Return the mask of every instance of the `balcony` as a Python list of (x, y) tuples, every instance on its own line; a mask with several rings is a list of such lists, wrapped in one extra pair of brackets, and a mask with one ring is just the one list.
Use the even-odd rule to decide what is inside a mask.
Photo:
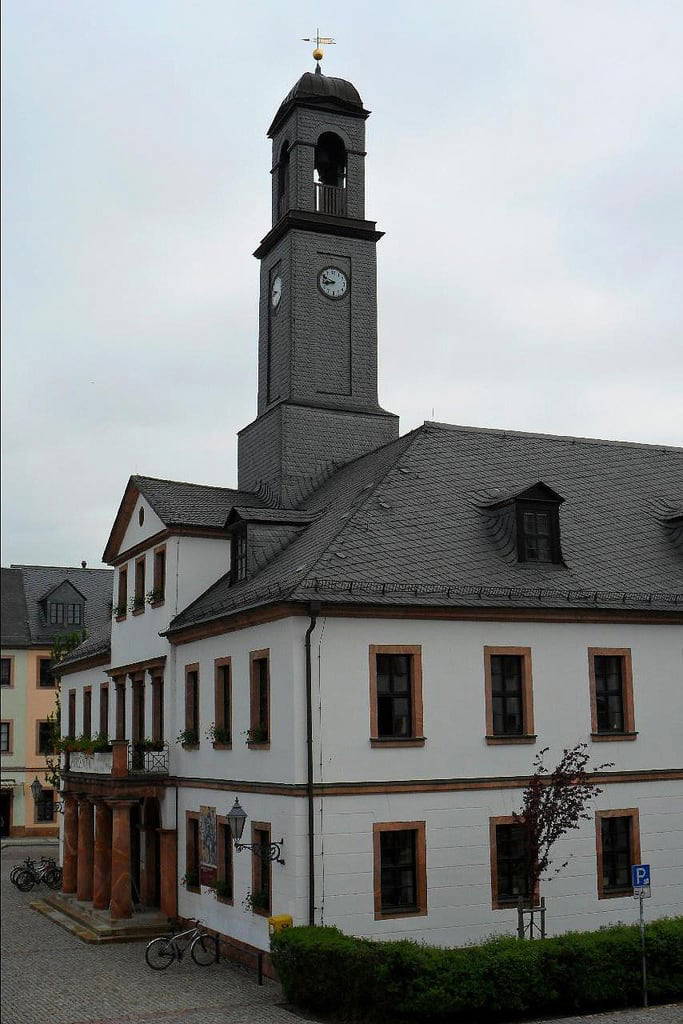
[(169, 743), (157, 744), (153, 747), (133, 742), (128, 748), (128, 770), (130, 775), (137, 775), (141, 774), (150, 775), (169, 774)]
[(317, 212), (337, 216), (346, 216), (346, 188), (328, 185), (320, 183), (315, 183), (315, 207)]
[(112, 771), (113, 754), (111, 751), (105, 752), (97, 752), (91, 755), (76, 751), (72, 751), (68, 756), (68, 770), (72, 772), (92, 774), (100, 774), (111, 775)]
[(113, 777), (164, 775), (169, 775), (169, 743), (131, 742), (124, 740), (115, 740), (111, 742), (114, 750), (89, 754), (79, 751), (72, 751), (64, 755), (64, 770), (69, 773), (93, 775), (105, 775)]

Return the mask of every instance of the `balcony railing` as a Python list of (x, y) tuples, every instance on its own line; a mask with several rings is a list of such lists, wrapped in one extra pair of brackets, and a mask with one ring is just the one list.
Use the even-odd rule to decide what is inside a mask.
[(346, 189), (342, 187), (331, 186), (320, 183), (315, 183), (315, 193), (316, 211), (321, 213), (338, 216), (346, 216)]
[(110, 775), (112, 770), (112, 752), (97, 752), (90, 755), (77, 751), (73, 751), (68, 754), (68, 770), (72, 772), (94, 774), (105, 774)]
[(130, 774), (169, 774), (169, 747), (167, 743), (159, 744), (156, 748), (151, 748), (131, 742), (128, 749), (128, 766)]

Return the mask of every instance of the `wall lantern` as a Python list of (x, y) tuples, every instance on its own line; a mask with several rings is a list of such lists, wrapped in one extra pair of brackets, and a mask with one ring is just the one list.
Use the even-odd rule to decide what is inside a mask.
[(243, 833), (247, 815), (236, 797), (233, 807), (227, 816), (228, 822), (234, 842), (234, 846), (237, 851), (248, 849), (266, 861), (274, 861), (283, 865), (286, 863), (282, 858), (282, 847), (284, 840), (267, 844), (261, 843), (244, 843), (240, 842)]
[[(43, 805), (50, 802), (47, 796), (47, 792), (43, 787), (37, 776), (36, 776), (30, 788), (34, 801), (37, 806)], [(56, 812), (63, 813), (64, 809), (64, 805), (63, 801), (54, 801), (53, 799), (52, 804), (53, 808)]]

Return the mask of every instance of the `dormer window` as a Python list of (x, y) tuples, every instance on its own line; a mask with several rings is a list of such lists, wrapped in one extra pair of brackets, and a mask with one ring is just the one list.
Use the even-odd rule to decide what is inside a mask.
[(232, 534), (231, 545), (231, 583), (235, 584), (246, 579), (247, 573), (247, 529), (246, 524), (235, 528)]
[(48, 604), (48, 620), (51, 625), (61, 625), (65, 624), (74, 625), (81, 625), (83, 620), (83, 612), (82, 605), (75, 603), (67, 603), (50, 601)]
[(561, 561), (559, 546), (559, 507), (557, 503), (549, 504), (518, 500), (516, 503), (517, 517), (518, 554), (520, 561), (552, 563)]

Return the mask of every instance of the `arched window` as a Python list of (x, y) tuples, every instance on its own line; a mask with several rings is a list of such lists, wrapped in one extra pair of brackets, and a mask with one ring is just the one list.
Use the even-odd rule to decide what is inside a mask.
[(341, 138), (333, 132), (325, 132), (319, 137), (315, 150), (316, 194), (316, 208), (319, 212), (344, 216), (346, 212), (346, 167), (347, 159), (346, 148)]
[(277, 172), (277, 202), (278, 216), (282, 216), (287, 210), (289, 206), (289, 181), (290, 147), (288, 142), (285, 142), (281, 149)]

